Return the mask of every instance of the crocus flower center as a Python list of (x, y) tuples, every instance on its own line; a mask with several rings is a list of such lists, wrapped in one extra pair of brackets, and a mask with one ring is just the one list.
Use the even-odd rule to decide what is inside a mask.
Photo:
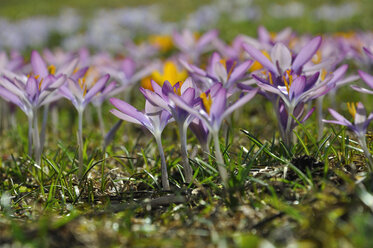
[(210, 94), (206, 95), (206, 94), (204, 91), (200, 96), (200, 97), (202, 100), (203, 106), (207, 113), (210, 114), (210, 111), (212, 103), (212, 99)]
[(179, 83), (179, 86), (177, 87), (173, 87), (174, 93), (178, 95), (179, 96), (181, 96), (181, 86), (182, 86), (184, 82), (182, 81), (177, 82)]
[(78, 82), (81, 89), (82, 89), (83, 93), (83, 97), (85, 96), (87, 92), (87, 88), (86, 79), (84, 76), (83, 78), (79, 78)]
[(327, 74), (327, 71), (324, 69), (322, 69), (320, 76), (321, 80), (324, 81)]
[(348, 110), (351, 115), (353, 118), (354, 119), (355, 119), (356, 113), (356, 107), (358, 104), (359, 103), (348, 102), (347, 105)]
[(221, 59), (220, 62), (224, 66), (228, 73), (227, 74), (227, 79), (228, 81), (230, 77), (232, 73), (232, 72), (235, 67), (237, 63), (235, 60), (229, 69), (229, 70), (228, 72), (227, 65), (227, 61), (225, 59)]
[(287, 78), (284, 74), (283, 79), (284, 83), (286, 87), (287, 92), (289, 93), (290, 88), (293, 81), (293, 76), (291, 74), (291, 70), (287, 69), (289, 70), (286, 70), (286, 72)]

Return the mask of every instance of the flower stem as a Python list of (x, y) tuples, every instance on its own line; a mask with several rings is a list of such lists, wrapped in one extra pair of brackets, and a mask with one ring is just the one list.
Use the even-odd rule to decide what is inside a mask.
[(187, 125), (184, 125), (184, 123), (178, 123), (180, 135), (181, 149), (182, 161), (185, 179), (185, 182), (189, 184), (192, 180), (193, 176), (193, 170), (189, 163), (187, 148)]
[(99, 122), (100, 129), (102, 137), (104, 138), (106, 133), (105, 132), (105, 127), (103, 118), (102, 113), (102, 108), (101, 104), (98, 104), (97, 109), (98, 118)]
[(224, 159), (223, 158), (220, 148), (219, 136), (218, 132), (212, 132), (212, 136), (214, 141), (215, 151), (215, 155), (219, 172), (223, 182), (223, 184), (226, 188), (228, 185), (228, 173), (225, 167)]
[(42, 127), (40, 135), (40, 150), (38, 156), (39, 157), (41, 157), (42, 152), (44, 148), (46, 132), (46, 126), (48, 117), (49, 109), (49, 104), (45, 105), (43, 113)]
[(39, 165), (40, 165), (40, 161), (41, 162), (39, 154), (40, 154), (40, 141), (38, 125), (37, 112), (37, 110), (34, 110), (33, 113), (33, 138), (34, 152), (34, 156), (35, 162)]
[(285, 135), (285, 145), (290, 149), (293, 139), (293, 134), (291, 126), (293, 119), (292, 120), (293, 111), (294, 111), (293, 107), (289, 107), (289, 109), (287, 109), (288, 115), (286, 126)]
[(321, 97), (317, 98), (317, 112), (318, 130), (318, 140), (320, 140), (321, 139), (323, 134), (324, 122), (322, 121), (323, 117), (323, 111), (322, 113), (323, 107), (323, 102), (324, 96), (319, 96)]
[(278, 121), (278, 126), (280, 131), (280, 135), (282, 139), (282, 140), (286, 140), (286, 136), (285, 134), (284, 127), (282, 126), (280, 113), (279, 110), (280, 110), (279, 107), (279, 102), (280, 98), (278, 97), (276, 101), (277, 102), (274, 102), (275, 107), (275, 111), (276, 117)]
[(373, 164), (372, 155), (369, 150), (367, 146), (366, 141), (365, 135), (360, 135), (358, 138), (359, 143), (362, 148), (364, 152), (364, 154), (368, 161), (368, 168), (369, 172), (373, 172)]
[(79, 162), (78, 177), (81, 178), (83, 174), (83, 139), (82, 132), (83, 114), (83, 110), (78, 110), (78, 142)]
[(161, 140), (161, 136), (159, 135), (160, 136), (155, 136), (155, 139), (158, 147), (161, 160), (161, 177), (163, 190), (170, 190), (169, 180), (168, 177), (167, 166), (166, 164), (164, 152)]
[(31, 115), (28, 115), (28, 156), (31, 157), (32, 157), (32, 151), (33, 135), (33, 114), (29, 114)]

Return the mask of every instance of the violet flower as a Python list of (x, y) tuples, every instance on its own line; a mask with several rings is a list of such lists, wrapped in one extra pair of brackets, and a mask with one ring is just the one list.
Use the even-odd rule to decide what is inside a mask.
[(219, 136), (219, 131), (223, 120), (227, 117), (237, 109), (242, 106), (249, 101), (254, 97), (258, 90), (258, 89), (253, 90), (248, 93), (242, 97), (232, 104), (228, 104), (228, 94), (227, 89), (223, 88), (221, 84), (215, 84), (207, 91), (201, 94), (200, 99), (199, 109), (195, 108), (180, 98), (172, 94), (169, 95), (169, 97), (175, 104), (181, 108), (186, 110), (191, 114), (202, 120), (209, 130), (211, 134), (214, 141), (215, 149), (215, 154), (217, 162), (219, 172), (225, 186), (228, 186), (228, 173), (224, 165), (224, 160), (220, 149)]
[(194, 63), (198, 63), (200, 55), (208, 50), (208, 46), (213, 40), (217, 38), (218, 34), (217, 30), (211, 30), (202, 35), (198, 39), (195, 34), (189, 30), (184, 29), (181, 33), (175, 32), (173, 33), (173, 37), (174, 45), (179, 48), (188, 61), (192, 61)]
[(176, 97), (181, 99), (190, 105), (193, 105), (195, 101), (195, 91), (193, 83), (190, 77), (183, 82), (181, 81), (172, 86), (170, 82), (166, 81), (164, 82), (162, 87), (154, 81), (152, 79), (151, 83), (153, 91), (148, 89), (140, 88), (141, 92), (144, 94), (145, 98), (153, 104), (160, 107), (168, 112), (172, 115), (178, 126), (180, 136), (181, 148), (182, 162), (184, 173), (185, 178), (185, 182), (189, 184), (192, 181), (193, 173), (192, 167), (190, 166), (188, 157), (187, 148), (187, 129), (192, 119), (189, 112), (185, 111), (184, 109), (174, 105), (172, 101), (169, 100), (169, 94), (173, 94), (175, 98)]
[[(318, 72), (309, 74), (303, 71), (303, 67), (308, 63), (321, 45), (321, 37), (316, 37), (303, 47), (293, 61), (291, 53), (282, 43), (275, 44), (271, 51), (271, 61), (258, 50), (244, 43), (244, 48), (248, 53), (269, 71), (266, 77), (254, 74), (253, 77), (257, 80), (257, 84), (262, 90), (266, 92), (267, 97), (272, 101), (279, 121), (279, 127), (282, 138), (287, 146), (292, 145), (292, 139), (293, 121), (292, 116), (296, 116), (295, 110), (299, 104), (302, 104), (326, 94), (340, 82), (348, 67), (347, 65), (343, 65), (331, 74), (326, 74), (326, 71)], [(289, 118), (286, 120), (286, 127), (282, 126), (284, 122), (280, 116), (280, 98), (284, 105)], [(308, 66), (309, 71), (312, 71), (312, 66)], [(314, 68), (319, 69), (316, 65)]]
[(367, 146), (366, 141), (365, 134), (366, 136), (367, 129), (370, 123), (373, 119), (373, 112), (367, 117), (365, 108), (363, 104), (360, 102), (356, 104), (356, 105), (352, 103), (347, 105), (348, 109), (354, 120), (353, 124), (344, 117), (334, 110), (329, 108), (329, 112), (334, 118), (334, 120), (322, 120), (326, 123), (336, 124), (348, 127), (352, 131), (354, 132), (358, 139), (358, 141), (363, 150), (365, 155), (368, 160), (369, 164), (369, 171), (373, 173), (373, 163), (372, 156)]
[(164, 190), (170, 190), (167, 168), (165, 157), (162, 145), (161, 136), (162, 133), (167, 124), (171, 121), (171, 115), (166, 111), (159, 107), (154, 105), (146, 100), (145, 105), (145, 113), (143, 113), (138, 110), (131, 105), (123, 101), (116, 98), (111, 98), (110, 101), (117, 109), (112, 109), (110, 112), (119, 118), (123, 120), (144, 126), (147, 129), (151, 132), (155, 139), (159, 150), (161, 161), (161, 172), (162, 186)]
[[(40, 138), (45, 135), (39, 135), (38, 122), (37, 114), (40, 107), (48, 104), (58, 99), (59, 97), (57, 90), (64, 82), (65, 84), (66, 77), (60, 69), (56, 74), (53, 65), (48, 69), (44, 61), (36, 51), (33, 51), (31, 55), (31, 66), (34, 74), (28, 76), (17, 74), (7, 70), (2, 71), (4, 76), (0, 80), (0, 94), (4, 99), (17, 105), (25, 113), (28, 118), (29, 125), (28, 138), (28, 153), (30, 157), (32, 153), (32, 145), (34, 145), (34, 159), (39, 164), (44, 141)], [(68, 73), (75, 64), (73, 60), (65, 69)], [(45, 124), (46, 120), (44, 118), (42, 134), (45, 132)]]
[(222, 83), (225, 88), (230, 89), (234, 86), (234, 84), (247, 77), (248, 70), (252, 64), (252, 61), (246, 61), (242, 63), (238, 64), (238, 61), (234, 59), (223, 60), (220, 55), (215, 51), (210, 58), (209, 62), (207, 66), (206, 70), (201, 69), (194, 65), (190, 64), (183, 60), (180, 61), (186, 69), (195, 76), (206, 85), (207, 88), (209, 88), (215, 83)]
[(79, 169), (78, 174), (80, 178), (83, 174), (83, 138), (82, 133), (83, 117), (83, 113), (88, 103), (100, 92), (105, 88), (106, 83), (109, 79), (110, 76), (108, 74), (102, 77), (96, 81), (87, 81), (86, 76), (82, 77), (86, 72), (86, 69), (82, 69), (75, 73), (72, 77), (68, 78), (66, 83), (59, 89), (60, 94), (64, 97), (71, 101), (78, 113), (78, 135), (79, 157)]

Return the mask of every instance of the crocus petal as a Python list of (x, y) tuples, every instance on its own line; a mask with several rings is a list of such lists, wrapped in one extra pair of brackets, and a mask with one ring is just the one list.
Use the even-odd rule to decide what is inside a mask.
[(297, 73), (298, 73), (302, 66), (310, 60), (320, 47), (322, 39), (319, 35), (318, 37), (313, 38), (308, 44), (303, 47), (294, 60), (293, 64), (292, 65), (292, 69)]
[(89, 89), (89, 90), (85, 96), (84, 101), (85, 104), (87, 104), (91, 99), (94, 96), (104, 88), (107, 81), (109, 80), (110, 76), (107, 74), (99, 79), (91, 89)]
[(367, 88), (362, 88), (359, 86), (355, 85), (351, 85), (350, 87), (355, 90), (362, 93), (373, 94), (373, 90), (365, 89)]
[(346, 72), (348, 68), (348, 65), (346, 64), (341, 66), (333, 72), (333, 78), (329, 81), (329, 85), (330, 84), (336, 83), (342, 79)]
[(365, 47), (363, 49), (365, 53), (369, 56), (369, 58), (373, 60), (373, 56), (372, 52)]
[(136, 63), (131, 59), (127, 58), (123, 60), (121, 64), (121, 67), (125, 75), (126, 79), (130, 79), (132, 77), (136, 70)]
[(354, 122), (355, 126), (360, 127), (362, 127), (363, 126), (365, 121), (366, 121), (366, 111), (364, 105), (360, 102), (357, 104), (355, 118), (354, 117)]
[(18, 96), (19, 97), (24, 98), (24, 92), (13, 83), (14, 82), (4, 78), (0, 78), (0, 85), (2, 86), (9, 91), (14, 94)]
[(160, 95), (162, 95), (162, 87), (157, 83), (153, 80), (151, 80), (151, 84), (154, 91), (156, 93)]
[(32, 69), (35, 75), (39, 75), (42, 78), (46, 77), (49, 74), (46, 63), (44, 61), (41, 57), (39, 53), (36, 51), (32, 51), (31, 56), (31, 63)]
[(146, 100), (150, 101), (153, 105), (158, 106), (170, 112), (171, 112), (168, 102), (156, 93), (150, 90), (145, 89), (141, 88), (140, 89), (140, 90), (143, 94), (145, 96)]
[(25, 87), (26, 92), (29, 96), (30, 97), (32, 98), (37, 94), (38, 90), (38, 83), (35, 78), (31, 77), (30, 77), (27, 82), (26, 85), (26, 89)]
[(306, 84), (304, 90), (305, 91), (307, 91), (313, 87), (317, 81), (319, 77), (320, 73), (321, 72), (317, 72), (315, 73), (309, 77), (308, 76), (306, 80)]
[(237, 82), (237, 80), (240, 80), (248, 71), (248, 70), (251, 66), (253, 62), (251, 61), (246, 61), (238, 66), (233, 70), (228, 82), (227, 86), (229, 88), (232, 84)]
[(270, 35), (268, 31), (265, 27), (261, 26), (259, 26), (258, 29), (258, 40), (259, 38), (260, 42), (265, 43), (270, 43), (271, 39)]
[(84, 76), (86, 73), (88, 69), (88, 67), (83, 67), (85, 68), (80, 69), (71, 76), (70, 78), (74, 80), (74, 81), (78, 81), (80, 77), (81, 78), (84, 77)]
[(282, 71), (278, 71), (278, 75), (279, 73), (280, 75), (286, 70), (290, 68), (292, 60), (292, 58), (291, 54), (289, 50), (284, 44), (280, 43), (276, 43), (276, 45), (272, 48), (271, 53), (271, 58), (272, 62), (279, 66), (278, 67)]
[(194, 88), (194, 86), (193, 79), (190, 77), (188, 77), (181, 86), (180, 91), (181, 94), (185, 94), (183, 93), (190, 88)]
[(18, 105), (20, 107), (24, 106), (23, 105), (23, 104), (19, 97), (5, 89), (6, 88), (0, 87), (0, 96), (4, 98), (5, 100), (13, 103), (14, 104)]
[(146, 116), (141, 112), (135, 108), (131, 105), (119, 99), (115, 98), (111, 98), (110, 100), (111, 104), (115, 106), (118, 110), (127, 115), (137, 120), (141, 123), (146, 126), (151, 126), (151, 124)]
[(303, 123), (308, 119), (309, 119), (314, 111), (315, 111), (315, 107), (313, 107), (303, 118), (300, 122)]
[(63, 65), (57, 70), (56, 75), (63, 74), (67, 75), (68, 76), (72, 75), (72, 74), (76, 68), (78, 64), (79, 60), (78, 58), (75, 58), (73, 59), (67, 63)]
[(373, 119), (373, 113), (370, 113), (365, 122), (363, 128), (365, 131), (367, 129), (370, 123)]
[(203, 121), (207, 126), (211, 127), (207, 118), (207, 116), (201, 114), (198, 110), (194, 108), (189, 104), (179, 97), (176, 95), (173, 94), (169, 95), (170, 100), (177, 106), (195, 116)]
[(201, 50), (202, 49), (209, 43), (213, 40), (217, 38), (218, 34), (218, 31), (216, 30), (210, 30), (201, 36), (197, 43), (197, 47), (196, 45), (197, 50)]
[(350, 122), (344, 117), (334, 110), (329, 108), (328, 110), (331, 115), (338, 121), (342, 123), (344, 123), (345, 126), (350, 126), (352, 125), (351, 122)]
[(121, 119), (126, 121), (129, 122), (141, 125), (143, 124), (136, 119), (119, 111), (116, 109), (111, 109), (110, 112), (114, 115)]
[(194, 102), (195, 96), (195, 89), (193, 88), (188, 88), (181, 96), (182, 99), (187, 103), (192, 104), (193, 100)]
[(297, 97), (302, 93), (303, 93), (305, 87), (306, 81), (305, 77), (303, 76), (299, 76), (301, 77), (297, 77), (293, 82), (290, 87), (289, 94), (290, 99), (294, 99), (292, 98)]
[(243, 44), (243, 47), (244, 49), (253, 59), (258, 61), (261, 65), (277, 75), (277, 69), (273, 63), (272, 62), (268, 60), (268, 58), (263, 55), (259, 50), (247, 44)]
[(224, 112), (226, 108), (227, 94), (227, 89), (223, 88), (222, 88), (217, 92), (216, 96), (212, 99), (212, 102), (209, 115), (214, 119), (217, 120), (221, 120), (221, 117)]
[(360, 76), (365, 82), (369, 87), (373, 89), (373, 76), (363, 71), (359, 70), (358, 72)]
[(208, 65), (206, 69), (207, 74), (211, 75), (215, 75), (215, 68), (214, 70), (215, 64), (220, 63), (221, 59), (221, 57), (219, 53), (215, 52), (214, 52), (209, 59)]
[(248, 92), (248, 93), (239, 99), (233, 104), (225, 110), (222, 116), (222, 119), (226, 118), (228, 116), (237, 109), (244, 105), (245, 104), (253, 98), (257, 93), (259, 89), (255, 89)]

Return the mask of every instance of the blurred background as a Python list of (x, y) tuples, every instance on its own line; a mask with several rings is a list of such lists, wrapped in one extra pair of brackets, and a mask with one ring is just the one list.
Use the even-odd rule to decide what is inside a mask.
[(286, 27), (290, 27), (299, 33), (309, 33), (316, 34), (321, 33), (368, 31), (372, 28), (373, 0), (306, 0), (302, 1), (288, 0), (273, 1), (269, 0), (162, 0), (155, 1), (147, 0), (66, 0), (62, 1), (40, 0), (0, 0), (0, 49), (10, 50), (15, 49), (24, 50), (45, 47), (54, 47), (59, 46), (65, 49), (76, 49), (85, 46), (100, 50), (115, 50), (122, 46), (126, 40), (140, 40), (150, 35), (159, 34), (165, 35), (170, 34), (174, 30), (180, 30), (186, 28), (201, 32), (214, 28), (219, 30), (221, 38), (229, 41), (240, 33), (255, 36), (259, 25), (265, 26), (268, 30), (276, 32)]

